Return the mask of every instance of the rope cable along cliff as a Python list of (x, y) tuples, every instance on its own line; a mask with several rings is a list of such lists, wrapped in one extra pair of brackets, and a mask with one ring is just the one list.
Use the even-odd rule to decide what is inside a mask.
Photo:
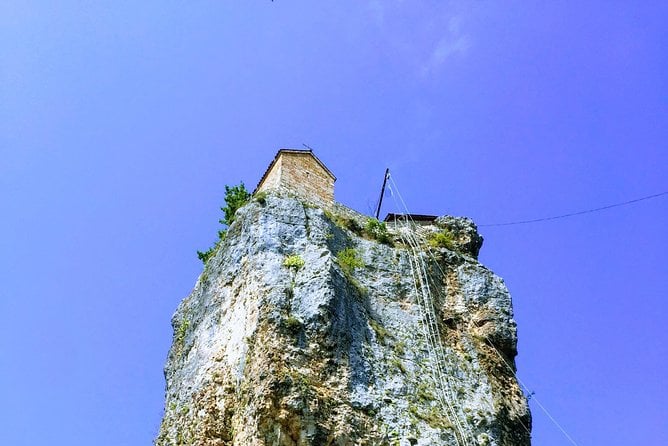
[[(436, 389), (436, 395), (439, 403), (446, 412), (446, 417), (455, 430), (455, 438), (458, 444), (467, 443), (458, 423), (456, 413), (448, 400), (447, 395), (443, 393), (445, 386), (441, 384), (442, 378), (440, 371), (440, 365), (432, 343), (431, 326), (427, 323), (422, 323), (421, 327), (427, 346), (428, 355), (431, 361), (435, 366), (436, 373), (432, 376)], [(411, 268), (411, 273), (413, 278), (413, 282), (421, 318), (425, 322), (428, 318), (426, 309), (422, 304), (425, 299), (424, 290), (419, 286), (421, 281), (418, 277), (418, 267), (413, 244), (409, 242), (401, 230), (399, 234), (403, 242), (413, 250), (413, 257), (409, 256), (409, 264)]]
[[(455, 419), (460, 431), (464, 431), (464, 436), (468, 445), (468, 437), (476, 444), (470, 426), (462, 421), (467, 418), (461, 406), (456, 403), (457, 399), (453, 384), (450, 378), (455, 372), (449, 357), (444, 351), (444, 344), (442, 340), (436, 312), (434, 305), (434, 297), (431, 289), (429, 286), (429, 276), (423, 256), (419, 253), (419, 243), (412, 231), (409, 235), (409, 239), (412, 243), (420, 273), (421, 287), (424, 291), (424, 296), (423, 305), (426, 310), (427, 320), (431, 335), (431, 343), (437, 359), (437, 369), (444, 393), (446, 394), (447, 401), (455, 415)], [(446, 364), (450, 366), (450, 370), (446, 372), (444, 368)], [(460, 410), (453, 409), (455, 407), (459, 408)]]
[[(424, 338), (427, 344), (427, 349), (430, 360), (435, 367), (436, 374), (431, 376), (435, 386), (436, 396), (440, 405), (446, 412), (446, 417), (455, 430), (455, 438), (460, 445), (462, 443), (469, 444), (461, 431), (461, 426), (458, 425), (458, 418), (456, 412), (450, 403), (449, 396), (445, 392), (445, 386), (442, 382), (443, 380), (441, 366), (433, 344), (430, 325), (424, 322), (421, 326)], [(423, 294), (424, 292), (419, 286), (420, 280), (417, 273), (417, 267), (415, 259), (409, 257), (409, 261), (416, 295), (419, 305), (420, 316), (423, 321), (427, 320), (428, 316), (426, 310), (423, 306), (425, 298)], [(407, 245), (411, 246), (407, 240), (401, 235), (402, 239)]]
[[(495, 225), (505, 225), (529, 223), (536, 221), (543, 221), (552, 219), (563, 218), (570, 216), (601, 210), (633, 203), (640, 201), (657, 197), (668, 194), (667, 191), (662, 193), (653, 195), (625, 202), (585, 211), (547, 218), (520, 222), (497, 224)], [(531, 399), (536, 401), (536, 403), (539, 407), (546, 415), (555, 426), (559, 429), (569, 442), (575, 446), (579, 446), (556, 419), (552, 415), (542, 403), (533, 395)], [(489, 340), (485, 340), (499, 357), (512, 374), (526, 391), (529, 392), (529, 389), (519, 377), (516, 372), (512, 367), (505, 359), (500, 351), (489, 341)], [(401, 195), (394, 179), (390, 176), (390, 181), (394, 187), (406, 213), (406, 219), (412, 218), (407, 206)], [(443, 277), (445, 277), (445, 273), (427, 245), (427, 252), (440, 271)], [(531, 434), (530, 430), (519, 420), (522, 426), (529, 435)], [(495, 226), (493, 225), (479, 225), (482, 226)], [(391, 186), (389, 191), (393, 192)], [(418, 225), (413, 221), (414, 226)], [(395, 199), (395, 206), (397, 203)]]
[(404, 218), (402, 227), (398, 232), (405, 245), (409, 246), (412, 253), (409, 259), (423, 324), (422, 325), (427, 344), (428, 353), (433, 364), (433, 379), (437, 386), (437, 395), (449, 421), (455, 431), (455, 437), (458, 443), (468, 446), (477, 444), (470, 426), (461, 420), (466, 420), (466, 416), (461, 405), (457, 404), (456, 393), (449, 374), (442, 368), (447, 364), (452, 365), (444, 351), (437, 318), (433, 303), (433, 295), (429, 285), (429, 275), (423, 258), (420, 254), (420, 243), (414, 233), (417, 228), (414, 222)]
[[(423, 236), (418, 242), (417, 237), (420, 233), (415, 230), (416, 237), (415, 235), (417, 245), (421, 244), (426, 247), (425, 251), (438, 270), (444, 283), (447, 282), (447, 276), (440, 263), (433, 253), (429, 244)], [(410, 220), (412, 224), (415, 228), (420, 227), (413, 218), (404, 199), (403, 198), (396, 183), (393, 178), (390, 178), (402, 206), (399, 206), (393, 196), (393, 200), (399, 209), (403, 208), (403, 209), (406, 214), (406, 218)], [(453, 361), (449, 361), (450, 366), (454, 368), (458, 368), (458, 365)], [(446, 303), (449, 296), (446, 291), (443, 295)], [(530, 436), (530, 430), (520, 422)], [(493, 402), (490, 401), (490, 410), (493, 411)], [(389, 191), (392, 191), (391, 186)]]
[(422, 300), (419, 305), (424, 311), (423, 321), (428, 333), (427, 342), (434, 367), (435, 379), (440, 385), (439, 390), (442, 394), (442, 398), (445, 403), (442, 407), (449, 413), (448, 418), (465, 444), (477, 444), (470, 426), (461, 420), (466, 420), (466, 416), (461, 405), (457, 404), (457, 398), (450, 377), (452, 370), (447, 372), (442, 368), (447, 364), (454, 370), (452, 362), (443, 350), (443, 344), (433, 302), (433, 296), (428, 284), (429, 278), (424, 260), (419, 251), (420, 242), (414, 234), (418, 228), (415, 222), (404, 217), (403, 222), (403, 231), (399, 231), (406, 236), (401, 238), (411, 249), (418, 273), (420, 288), (422, 292)]
[[(578, 446), (570, 436), (539, 401), (536, 401), (539, 406), (546, 414), (551, 421), (558, 427), (568, 440), (576, 446)], [(502, 355), (491, 342), (490, 345), (501, 358), (506, 366), (509, 368), (513, 375), (523, 387), (528, 390), (528, 389), (516, 374), (516, 373), (505, 360)], [(412, 219), (411, 215), (405, 202), (402, 197), (394, 180), (391, 177), (391, 181), (402, 203), (404, 209), (408, 218)], [(443, 270), (427, 244), (426, 243), (427, 249), (426, 251), (436, 265), (440, 272), (443, 278), (446, 276)], [(520, 420), (519, 421), (526, 432), (530, 435), (532, 434), (526, 425)], [(414, 226), (418, 225), (413, 221)]]
[(417, 248), (409, 236), (411, 228), (405, 228), (407, 233), (399, 232), (400, 237), (405, 244), (410, 247), (414, 257), (408, 256), (416, 294), (418, 300), (421, 317), (424, 322), (421, 326), (427, 345), (428, 354), (433, 365), (434, 365), (432, 378), (436, 386), (437, 398), (443, 409), (446, 413), (446, 417), (454, 429), (456, 442), (466, 446), (471, 445), (467, 432), (462, 425), (454, 404), (451, 385), (442, 369), (442, 354), (439, 354), (439, 344), (435, 339), (433, 324), (434, 316), (428, 307), (429, 295), (423, 285), (418, 258), (420, 257), (416, 250)]

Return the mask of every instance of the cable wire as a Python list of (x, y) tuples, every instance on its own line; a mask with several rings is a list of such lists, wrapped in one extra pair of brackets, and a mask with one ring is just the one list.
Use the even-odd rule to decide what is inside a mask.
[(548, 217), (526, 220), (502, 223), (484, 224), (478, 225), (478, 227), (507, 226), (532, 223), (553, 220), (564, 218), (596, 212), (608, 209), (627, 205), (659, 197), (668, 194), (668, 190), (660, 193), (647, 196), (623, 202), (586, 210)]
[[(579, 446), (573, 439), (543, 405), (534, 394), (531, 399), (535, 401), (536, 403), (563, 434), (574, 446)], [(520, 384), (529, 392), (529, 389), (520, 378), (519, 378), (514, 370), (495, 346), (490, 341), (486, 339), (486, 341), (492, 348), (503, 362), (508, 368), (515, 377)]]

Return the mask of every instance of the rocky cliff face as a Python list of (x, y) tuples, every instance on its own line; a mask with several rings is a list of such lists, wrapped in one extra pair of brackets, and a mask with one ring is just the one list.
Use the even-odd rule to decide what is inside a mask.
[(527, 403), (515, 379), (516, 332), (510, 297), (502, 280), (475, 260), (482, 241), (470, 220), (444, 216), (434, 226), (406, 228), (401, 224), (389, 224), (387, 235), (378, 227), (365, 228), (366, 218), (340, 206), (327, 212), (292, 197), (271, 195), (259, 202), (253, 201), (240, 210), (217, 254), (209, 260), (192, 293), (180, 304), (173, 318), (174, 337), (165, 370), (167, 384), (165, 412), (156, 445), (181, 445), (529, 445), (530, 416)]

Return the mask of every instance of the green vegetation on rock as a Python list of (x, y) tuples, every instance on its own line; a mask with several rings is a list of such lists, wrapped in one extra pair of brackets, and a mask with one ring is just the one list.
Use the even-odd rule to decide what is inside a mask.
[(369, 324), (374, 331), (377, 339), (380, 344), (384, 343), (385, 339), (392, 336), (389, 332), (384, 326), (374, 319), (370, 317)]
[(190, 322), (187, 317), (183, 317), (180, 322), (174, 334), (174, 341), (173, 341), (175, 349), (179, 354), (182, 350), (184, 345), (185, 339), (188, 329), (190, 326)]
[(387, 230), (386, 223), (378, 220), (374, 218), (369, 218), (366, 222), (364, 229), (364, 234), (373, 239), (377, 240), (378, 242), (393, 246), (392, 240)]
[(299, 255), (295, 254), (293, 255), (288, 256), (284, 259), (283, 266), (284, 266), (288, 268), (293, 268), (294, 270), (298, 270), (302, 268), (305, 264), (305, 262)]
[(455, 250), (455, 235), (450, 231), (444, 228), (444, 230), (431, 234), (428, 239), (429, 244), (434, 247), (441, 248), (446, 248), (451, 250)]
[(227, 206), (220, 207), (224, 214), (224, 218), (219, 220), (220, 223), (224, 225), (229, 226), (234, 222), (236, 211), (247, 203), (251, 197), (250, 193), (247, 191), (243, 182), (239, 183), (241, 184), (232, 187), (225, 185), (225, 195), (224, 199)]
[(362, 235), (362, 227), (356, 219), (350, 217), (344, 216), (338, 214), (334, 214), (326, 209), (324, 212), (326, 217), (333, 223), (341, 229), (348, 230), (358, 235)]
[(345, 273), (350, 274), (357, 268), (361, 268), (365, 266), (365, 264), (359, 253), (353, 248), (348, 248), (341, 250), (337, 255), (337, 257), (339, 264)]
[(266, 204), (266, 200), (268, 193), (265, 191), (261, 191), (259, 192), (258, 192), (253, 195), (253, 199), (262, 205)]
[(218, 221), (226, 227), (218, 231), (218, 240), (207, 251), (197, 251), (198, 258), (206, 265), (210, 258), (214, 256), (221, 242), (225, 239), (228, 227), (233, 223), (235, 216), (237, 210), (249, 202), (251, 195), (246, 189), (242, 181), (239, 185), (231, 186), (225, 185), (225, 195), (224, 200), (226, 205), (220, 208), (224, 212), (224, 217)]

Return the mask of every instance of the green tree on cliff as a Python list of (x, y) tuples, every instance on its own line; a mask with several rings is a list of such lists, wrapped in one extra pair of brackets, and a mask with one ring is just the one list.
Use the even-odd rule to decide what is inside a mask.
[(221, 241), (225, 239), (227, 228), (234, 222), (236, 211), (248, 202), (252, 195), (247, 191), (243, 182), (238, 185), (234, 186), (225, 185), (225, 206), (219, 208), (224, 212), (224, 217), (218, 221), (225, 227), (218, 231), (218, 239), (213, 246), (206, 251), (197, 251), (197, 256), (205, 265), (209, 259), (214, 255)]

